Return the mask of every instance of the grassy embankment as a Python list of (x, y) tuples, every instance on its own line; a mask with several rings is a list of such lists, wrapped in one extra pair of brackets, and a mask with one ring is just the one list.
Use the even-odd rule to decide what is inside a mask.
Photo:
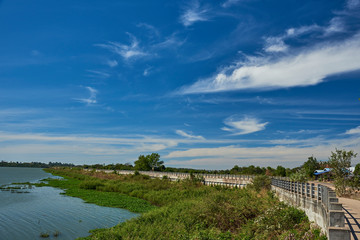
[(94, 230), (88, 239), (220, 239), (326, 239), (320, 235), (319, 229), (310, 229), (310, 224), (304, 212), (281, 203), (272, 193), (266, 190), (257, 191), (252, 186), (245, 189), (234, 189), (204, 186), (196, 180), (190, 180), (178, 182), (172, 182), (166, 179), (151, 179), (147, 176), (137, 175), (125, 176), (65, 169), (61, 170), (45, 170), (63, 177), (68, 180), (50, 180), (49, 185), (65, 189), (67, 195), (81, 198), (88, 202), (104, 206), (119, 207), (129, 209), (130, 211), (143, 213), (142, 215), (109, 229)]

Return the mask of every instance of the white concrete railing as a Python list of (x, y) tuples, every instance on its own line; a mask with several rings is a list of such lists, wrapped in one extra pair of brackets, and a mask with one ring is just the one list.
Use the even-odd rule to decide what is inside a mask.
[[(236, 187), (240, 188), (245, 186), (250, 183), (254, 176), (248, 175), (242, 175), (220, 174), (210, 174), (194, 173), (193, 176), (197, 178), (202, 179), (202, 182), (206, 185), (211, 185), (215, 186), (217, 185), (227, 187)], [(191, 173), (171, 172), (166, 172), (144, 171), (139, 171), (140, 174), (147, 175), (154, 178), (162, 178), (165, 176), (171, 180), (175, 181), (178, 180), (188, 179), (191, 177)], [(128, 170), (118, 170), (117, 173), (120, 174), (134, 174), (136, 171)]]
[(314, 222), (321, 227), (322, 231), (326, 234), (329, 240), (350, 240), (350, 232), (348, 227), (345, 227), (345, 222), (344, 213), (342, 209), (342, 205), (338, 200), (334, 191), (326, 186), (320, 184), (316, 185), (314, 184), (293, 182), (281, 179), (272, 178), (272, 189), (276, 191), (280, 199), (305, 211), (310, 220)]
[[(241, 188), (252, 182), (250, 181), (255, 177), (251, 175), (243, 175), (221, 174), (210, 174), (194, 173), (193, 176), (202, 179), (203, 185), (218, 186), (230, 187), (232, 188), (234, 187)], [(147, 175), (153, 178), (163, 178), (165, 175), (169, 179), (173, 181), (187, 179), (191, 178), (191, 173), (171, 172), (167, 172), (145, 171), (138, 171), (140, 174)], [(127, 175), (131, 175), (136, 172), (133, 170), (115, 170), (117, 174)], [(95, 171), (99, 172), (112, 173), (115, 171), (113, 170), (96, 169)], [(83, 169), (89, 171), (93, 171), (93, 169)]]

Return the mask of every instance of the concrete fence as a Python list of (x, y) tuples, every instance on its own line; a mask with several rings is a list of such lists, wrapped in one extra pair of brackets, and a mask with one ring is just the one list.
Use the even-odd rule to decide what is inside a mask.
[(272, 188), (277, 194), (280, 200), (284, 201), (305, 211), (305, 212), (309, 219), (317, 224), (327, 236), (329, 240), (350, 240), (350, 232), (348, 227), (345, 227), (345, 222), (344, 213), (342, 209), (342, 205), (338, 200), (334, 191), (326, 186), (320, 184), (316, 185), (313, 183), (303, 183), (293, 182), (281, 179), (272, 178)]
[[(245, 186), (250, 183), (254, 176), (250, 175), (242, 175), (220, 174), (208, 174), (194, 173), (193, 176), (202, 180), (205, 185), (216, 186), (232, 187), (236, 187), (240, 188)], [(191, 177), (191, 173), (169, 172), (165, 172), (143, 171), (139, 171), (140, 174), (147, 175), (153, 178), (163, 178), (165, 175), (169, 179), (173, 181), (188, 179)], [(129, 170), (118, 170), (117, 173), (120, 174), (134, 174), (135, 171)], [(109, 171), (112, 172), (114, 171)]]

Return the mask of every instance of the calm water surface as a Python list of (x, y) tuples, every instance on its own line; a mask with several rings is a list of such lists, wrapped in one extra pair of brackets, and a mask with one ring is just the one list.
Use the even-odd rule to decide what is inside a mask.
[[(34, 187), (30, 189), (26, 189), (7, 191), (0, 191), (0, 240), (10, 240), (45, 239), (40, 237), (40, 233), (48, 233), (51, 239), (60, 239), (58, 240), (72, 239), (89, 235), (88, 231), (97, 228), (108, 228), (138, 215), (123, 209), (102, 207), (92, 204), (85, 203), (80, 199), (67, 196), (61, 195), (62, 190), (49, 187)], [(33, 168), (12, 168), (0, 167), (0, 185), (8, 185), (15, 182), (37, 182), (43, 178), (54, 177), (50, 174), (45, 172), (41, 169)], [(54, 237), (55, 231), (60, 233), (58, 237)]]

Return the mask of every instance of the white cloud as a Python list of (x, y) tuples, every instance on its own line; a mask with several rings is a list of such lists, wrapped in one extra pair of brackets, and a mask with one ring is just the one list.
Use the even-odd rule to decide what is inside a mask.
[[(128, 45), (117, 42), (111, 41), (105, 44), (95, 44), (95, 46), (103, 48), (109, 50), (110, 52), (119, 56), (128, 63), (135, 60), (145, 59), (145, 60), (159, 57), (159, 53), (163, 51), (174, 50), (183, 45), (186, 41), (186, 39), (179, 39), (176, 32), (170, 35), (165, 37), (161, 37), (159, 32), (158, 35), (155, 39), (146, 39), (150, 41), (143, 41), (141, 45), (139, 40), (133, 35), (129, 33), (127, 33), (130, 39), (130, 43)], [(105, 63), (110, 67), (114, 67), (118, 66), (118, 60), (109, 60)], [(149, 28), (151, 25), (142, 24), (141, 26), (146, 26)]]
[[(280, 164), (289, 167), (296, 167), (306, 161), (307, 157), (313, 155), (320, 160), (325, 160), (335, 148), (342, 149), (360, 149), (360, 140), (357, 136), (334, 140), (329, 140), (316, 138), (301, 140), (296, 140), (287, 139), (281, 142), (281, 139), (271, 141), (256, 141), (256, 144), (263, 143), (263, 147), (243, 147), (235, 144), (249, 144), (250, 140), (239, 140), (229, 139), (211, 140), (188, 138), (184, 139), (172, 138), (164, 138), (150, 135), (146, 136), (140, 135), (123, 136), (119, 137), (115, 136), (74, 135), (25, 134), (21, 134), (0, 132), (0, 154), (5, 161), (56, 161), (77, 163), (81, 164), (98, 163), (133, 162), (141, 154), (146, 154), (159, 151), (167, 166), (172, 166), (213, 169), (221, 169), (232, 168), (235, 164), (242, 165), (250, 165), (275, 166)], [(214, 145), (219, 147), (206, 147), (202, 148), (196, 147), (197, 143)], [(187, 146), (186, 150), (180, 151), (178, 147), (181, 143), (181, 149)], [(276, 141), (277, 145), (273, 146)]]
[(225, 127), (221, 128), (222, 130), (232, 132), (234, 136), (235, 135), (242, 135), (264, 130), (266, 125), (268, 124), (268, 122), (262, 123), (260, 123), (258, 119), (254, 118), (247, 117), (239, 118), (235, 116), (232, 116), (228, 118), (223, 122), (229, 127)]
[(116, 42), (109, 42), (106, 44), (96, 44), (95, 46), (101, 47), (107, 49), (116, 54), (120, 56), (125, 60), (127, 60), (139, 58), (144, 57), (150, 55), (139, 47), (139, 42), (136, 37), (129, 33), (126, 34), (128, 34), (130, 39), (130, 43), (129, 45), (123, 44)]
[(154, 50), (171, 49), (175, 49), (183, 45), (186, 41), (186, 39), (182, 40), (179, 39), (176, 35), (177, 34), (173, 34), (167, 37), (166, 37), (161, 41), (152, 45), (151, 48), (156, 49)]
[(209, 19), (208, 13), (209, 11), (207, 8), (201, 7), (199, 2), (197, 1), (192, 1), (189, 5), (185, 10), (184, 12), (180, 17), (180, 21), (185, 27), (190, 26), (196, 22), (201, 21), (208, 21)]
[(111, 67), (115, 67), (118, 66), (118, 62), (115, 60), (108, 60), (106, 63), (107, 65)]
[(343, 32), (345, 31), (345, 26), (343, 20), (343, 18), (339, 17), (335, 17), (331, 19), (329, 24), (330, 25), (325, 28), (324, 29), (325, 35), (329, 35), (334, 33)]
[(304, 34), (305, 34), (316, 31), (321, 31), (323, 28), (315, 24), (307, 26), (302, 26), (298, 28), (291, 28), (287, 29), (285, 35), (284, 35), (281, 37), (285, 39), (288, 38), (292, 38), (300, 36)]
[(151, 71), (152, 67), (150, 67), (146, 68), (143, 72), (143, 76), (145, 76), (145, 77), (149, 75), (150, 73), (150, 69)]
[(191, 139), (196, 139), (203, 140), (206, 139), (202, 136), (198, 136), (194, 135), (191, 133), (186, 133), (185, 131), (181, 130), (176, 130), (176, 134), (177, 134), (183, 137)]
[(347, 130), (345, 134), (360, 134), (360, 126), (357, 127), (349, 130)]
[(97, 90), (91, 87), (84, 87), (89, 91), (90, 94), (89, 98), (84, 98), (74, 99), (77, 101), (82, 103), (86, 103), (88, 105), (96, 104), (97, 103), (96, 96), (98, 92)]
[(315, 85), (322, 82), (325, 78), (333, 75), (360, 69), (360, 33), (349, 39), (337, 42), (330, 42), (319, 45), (296, 52), (293, 51), (286, 56), (273, 60), (267, 57), (255, 57), (250, 62), (240, 63), (228, 74), (223, 71), (210, 78), (198, 81), (190, 86), (181, 88), (179, 93), (186, 94), (206, 92), (213, 92), (250, 89), (253, 90), (263, 90)]
[(287, 51), (288, 47), (284, 42), (282, 38), (276, 37), (268, 37), (270, 38), (266, 38), (266, 43), (264, 49), (267, 52), (283, 52)]
[[(357, 149), (360, 145), (360, 139), (346, 139), (334, 141), (324, 141), (320, 144), (316, 144), (319, 142), (312, 142), (314, 144), (306, 147), (292, 146), (277, 146), (255, 147), (241, 147), (232, 145), (223, 147), (205, 148), (194, 148), (182, 151), (173, 151), (163, 157), (170, 160), (166, 164), (177, 166), (186, 167), (208, 168), (206, 169), (227, 169), (231, 168), (235, 165), (241, 165), (246, 166), (250, 165), (271, 166), (281, 165), (289, 167), (295, 167), (301, 165), (309, 156), (314, 155), (317, 159), (322, 161), (327, 160), (331, 153), (335, 148), (342, 149)], [(353, 160), (353, 164), (360, 161), (358, 158)]]

